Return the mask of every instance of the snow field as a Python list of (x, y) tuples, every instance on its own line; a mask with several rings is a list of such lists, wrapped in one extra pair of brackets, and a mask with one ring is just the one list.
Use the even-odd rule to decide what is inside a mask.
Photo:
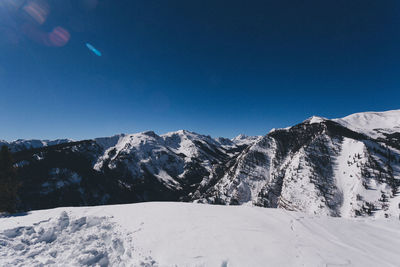
[(38, 266), (42, 264), (52, 266), (217, 266), (387, 266), (398, 266), (400, 261), (400, 221), (393, 219), (349, 219), (311, 216), (279, 209), (269, 209), (245, 206), (216, 206), (188, 203), (152, 203), (74, 208), (62, 208), (30, 212), (28, 215), (0, 218), (0, 266)]

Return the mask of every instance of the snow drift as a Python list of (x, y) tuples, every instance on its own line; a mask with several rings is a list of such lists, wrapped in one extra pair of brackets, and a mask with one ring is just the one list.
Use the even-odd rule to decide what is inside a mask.
[(303, 213), (282, 210), (243, 206), (215, 206), (186, 203), (154, 203), (150, 203), (74, 208), (61, 208), (37, 211), (12, 217), (0, 218), (0, 266), (7, 266), (188, 266), (364, 266), (398, 266), (400, 261), (400, 224), (395, 219), (349, 219), (311, 216)]

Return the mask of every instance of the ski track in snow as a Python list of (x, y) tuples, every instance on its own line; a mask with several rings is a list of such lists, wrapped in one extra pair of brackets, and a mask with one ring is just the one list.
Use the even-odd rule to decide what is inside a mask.
[(400, 225), (398, 220), (390, 219), (349, 219), (313, 216), (279, 209), (271, 209), (243, 206), (216, 206), (188, 203), (151, 203), (75, 208), (60, 208), (48, 210), (34, 211), (26, 215), (0, 218), (0, 266), (181, 266), (339, 266), (398, 266), (400, 259), (399, 251), (400, 243)]

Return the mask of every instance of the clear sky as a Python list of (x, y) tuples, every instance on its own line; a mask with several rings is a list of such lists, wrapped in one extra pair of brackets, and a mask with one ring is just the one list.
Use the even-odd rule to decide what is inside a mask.
[[(213, 136), (232, 137), (240, 133), (251, 135), (266, 134), (270, 129), (293, 125), (313, 115), (335, 118), (362, 111), (380, 111), (400, 108), (400, 1), (355, 0), (315, 1), (260, 0), (236, 1), (204, 0), (200, 1), (176, 0), (43, 0), (39, 1), (0, 0), (0, 139), (11, 140), (21, 138), (67, 138), (80, 139), (151, 130), (160, 134), (181, 129), (185, 129)], [(87, 43), (102, 53), (100, 57), (89, 49)]]

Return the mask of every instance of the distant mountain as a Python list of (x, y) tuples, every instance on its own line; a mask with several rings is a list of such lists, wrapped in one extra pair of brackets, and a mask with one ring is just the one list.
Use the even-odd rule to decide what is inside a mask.
[(155, 200), (190, 201), (215, 204), (238, 205), (242, 204), (302, 211), (308, 213), (347, 217), (363, 216), (398, 217), (400, 213), (400, 109), (395, 111), (358, 113), (339, 119), (328, 119), (314, 116), (292, 127), (271, 130), (267, 135), (259, 137), (249, 137), (242, 135), (232, 139), (211, 137), (183, 130), (160, 135), (150, 131), (136, 134), (122, 135), (75, 142), (61, 142), (55, 145), (39, 146), (26, 149), (13, 149), (22, 183), (21, 194), (21, 209), (49, 208), (59, 206), (72, 206), (138, 202)]
[(36, 139), (28, 140), (19, 139), (14, 141), (9, 142), (2, 140), (0, 140), (0, 147), (4, 145), (8, 146), (11, 151), (14, 152), (30, 149), (35, 148), (40, 148), (48, 146), (56, 145), (71, 142), (73, 142), (73, 140), (67, 139), (47, 140), (34, 140)]
[(249, 145), (253, 143), (258, 139), (262, 137), (263, 136), (249, 136), (242, 134), (240, 134), (231, 140), (234, 144), (239, 145)]
[(196, 191), (199, 187), (211, 184), (215, 179), (215, 175), (224, 171), (222, 166), (237, 156), (248, 145), (236, 145), (233, 141), (217, 139), (187, 131), (182, 130), (165, 134), (160, 136), (151, 131), (135, 134), (115, 136), (75, 142), (71, 142), (25, 150), (19, 150), (13, 154), (22, 180), (21, 197), (21, 209), (35, 209), (69, 205), (93, 205), (113, 203), (124, 203), (157, 200), (188, 200), (190, 194)]

